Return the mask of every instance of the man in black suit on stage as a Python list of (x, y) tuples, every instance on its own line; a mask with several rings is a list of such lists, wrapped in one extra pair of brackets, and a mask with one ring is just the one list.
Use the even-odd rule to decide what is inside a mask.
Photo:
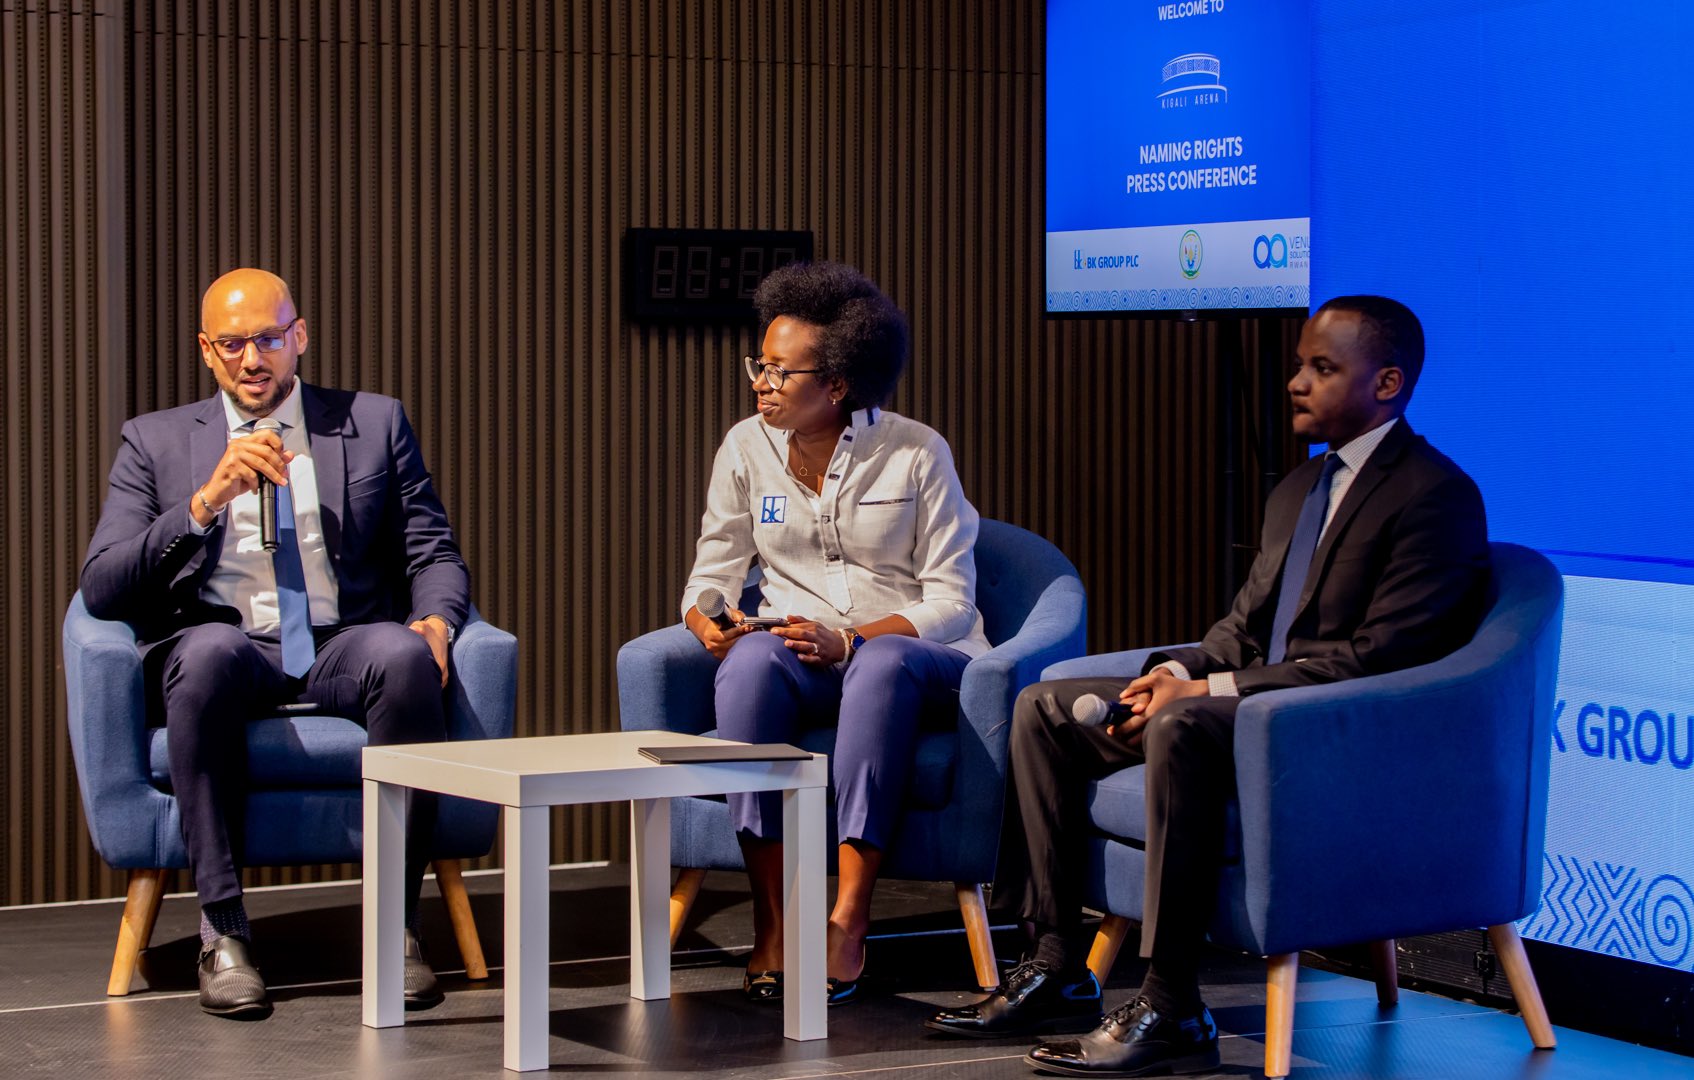
[[(1140, 992), (1079, 1040), (1043, 1043), (1025, 1060), (1039, 1069), (1073, 1075), (1123, 1076), (1209, 1070), (1218, 1064), (1216, 1028), (1199, 995), (1198, 961), (1215, 902), (1226, 839), (1225, 807), (1233, 792), (1233, 729), (1241, 696), (1380, 673), (1434, 661), (1470, 639), (1482, 614), (1490, 567), (1483, 502), (1471, 478), (1412, 431), (1402, 416), (1421, 370), (1425, 345), (1420, 322), (1403, 304), (1374, 295), (1331, 299), (1306, 323), (1298, 345), (1298, 368), (1289, 383), (1295, 436), (1330, 448), (1293, 471), (1269, 497), (1258, 557), (1230, 612), (1197, 645), (1154, 654), (1139, 679), (1068, 679), (1028, 687), (1016, 702), (1011, 740), (1010, 790), (995, 905), (1016, 908), (1036, 933), (1034, 954), (1008, 974), (1000, 989), (978, 1005), (941, 1012), (927, 1024), (934, 1030), (981, 1037), (1083, 1029), (1100, 1019), (1101, 989), (1086, 969), (1081, 930), (1089, 782), (1146, 761), (1147, 870), (1141, 952), (1152, 961)], [(1085, 693), (1119, 700), (1132, 710), (1122, 721), (1091, 727), (1072, 722), (1072, 704)]]

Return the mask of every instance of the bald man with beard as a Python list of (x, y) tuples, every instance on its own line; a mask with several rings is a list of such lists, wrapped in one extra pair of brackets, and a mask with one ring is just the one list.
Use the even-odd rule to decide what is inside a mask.
[[(202, 1009), (219, 1016), (262, 1019), (272, 1009), (254, 960), (239, 874), (245, 785), (245, 723), (294, 701), (362, 723), (372, 745), (434, 741), (445, 738), (449, 644), (469, 613), (468, 573), (400, 402), (386, 396), (307, 385), (297, 375), (309, 332), (285, 281), (263, 270), (237, 269), (214, 281), (203, 297), (199, 353), (220, 388), (211, 399), (134, 418), (124, 425), (108, 493), (80, 578), (84, 601), (94, 616), (130, 622), (141, 645), (150, 716), (166, 726), (170, 776), (202, 911), (198, 974)], [(418, 895), (437, 816), (434, 796), (418, 793), (408, 816), (405, 991), (407, 1008), (429, 1008), (443, 999), (415, 934)], [(260, 477), (276, 487), (276, 550), (265, 549), (260, 530)]]

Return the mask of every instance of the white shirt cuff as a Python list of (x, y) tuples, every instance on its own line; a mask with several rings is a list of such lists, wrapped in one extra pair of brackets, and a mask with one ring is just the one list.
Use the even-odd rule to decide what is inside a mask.
[(1188, 681), (1192, 678), (1186, 666), (1176, 660), (1168, 660), (1156, 666), (1154, 670), (1164, 669), (1170, 672), (1179, 679)]
[(1220, 697), (1240, 697), (1236, 682), (1235, 672), (1214, 672), (1207, 676), (1208, 692), (1211, 696)]

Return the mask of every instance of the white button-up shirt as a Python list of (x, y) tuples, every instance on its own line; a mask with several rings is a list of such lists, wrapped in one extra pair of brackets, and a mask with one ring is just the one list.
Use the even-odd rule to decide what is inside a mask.
[(755, 558), (763, 572), (761, 616), (799, 615), (831, 628), (863, 625), (889, 615), (903, 615), (923, 639), (946, 644), (974, 658), (990, 649), (975, 600), (974, 548), (980, 518), (963, 493), (946, 440), (924, 424), (878, 409), (856, 410), (826, 466), (822, 493), (815, 492), (787, 469), (791, 433), (771, 427), (758, 415), (736, 424), (725, 437), (714, 462), (694, 565), (680, 605), (684, 616), (705, 589), (716, 589), (736, 607)]
[[(263, 549), (259, 526), (259, 498), (256, 491), (237, 496), (223, 511), (227, 531), (217, 563), (201, 590), (203, 600), (233, 607), (240, 613), (244, 631), (273, 634), (281, 628), (273, 556)], [(339, 621), (338, 588), (325, 545), (320, 504), (309, 437), (303, 422), (299, 378), (289, 394), (270, 416), (281, 424), (284, 449), (295, 452), (288, 469), (296, 533), (303, 569), (312, 625), (333, 625)], [(246, 426), (255, 419), (238, 408), (227, 395), (222, 396), (230, 440), (252, 434)]]
[[(1364, 465), (1400, 418), (1396, 417), (1357, 437), (1334, 451), (1342, 462), (1332, 477), (1322, 528), (1319, 535), (1319, 542)], [(1234, 672), (1215, 672), (1207, 676), (1208, 692), (1214, 696), (1234, 697), (1239, 695)], [(1189, 679), (1189, 674), (1185, 666), (1175, 661), (1168, 661), (1158, 666), (1171, 670), (1178, 678)]]

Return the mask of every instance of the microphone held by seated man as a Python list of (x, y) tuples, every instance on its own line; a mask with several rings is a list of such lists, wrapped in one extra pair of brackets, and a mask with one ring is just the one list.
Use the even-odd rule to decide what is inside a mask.
[[(1424, 362), (1423, 327), (1408, 307), (1381, 296), (1350, 296), (1330, 300), (1305, 324), (1297, 348), (1298, 366), (1288, 384), (1295, 436), (1329, 448), (1292, 471), (1268, 498), (1257, 558), (1229, 613), (1212, 626), (1199, 645), (1155, 653), (1139, 677), (1059, 680), (1026, 687), (1014, 706), (1006, 816), (994, 899), (1035, 931), (1031, 951), (992, 995), (975, 1005), (941, 1012), (927, 1023), (932, 1030), (979, 1037), (1073, 1031), (1081, 1037), (1040, 1044), (1025, 1059), (1034, 1068), (1066, 1075), (1122, 1076), (1209, 1071), (1218, 1067), (1217, 1032), (1200, 994), (1199, 969), (1227, 842), (1226, 808), (1234, 793), (1233, 746), (1236, 707), (1245, 695), (1383, 673), (1435, 661), (1469, 640), (1482, 616), (1491, 571), (1483, 502), (1471, 478), (1414, 432), (1404, 415)], [(1151, 963), (1140, 991), (1103, 1018), (1101, 990), (1087, 967), (1081, 919), (1090, 830), (1087, 801), (1090, 782), (1145, 762), (1146, 866), (1141, 952)], [(1091, 725), (1100, 708), (1076, 705), (1088, 695), (1120, 703)]]
[[(211, 399), (133, 418), (124, 425), (107, 497), (81, 573), (83, 599), (93, 616), (130, 622), (141, 645), (149, 710), (166, 727), (170, 777), (201, 909), (200, 1004), (210, 1014), (255, 1019), (269, 1014), (272, 1004), (254, 961), (253, 936), (242, 899), (239, 850), (245, 805), (246, 722), (306, 699), (365, 726), (370, 745), (444, 740), (450, 643), (469, 613), (468, 573), (400, 402), (380, 395), (307, 385), (297, 373), (308, 344), (307, 325), (283, 279), (262, 270), (239, 268), (215, 280), (203, 296), (199, 353), (220, 388)], [(408, 1008), (429, 1007), (442, 999), (415, 935), (417, 900), (436, 820), (436, 796), (418, 791), (408, 814), (405, 989)]]

